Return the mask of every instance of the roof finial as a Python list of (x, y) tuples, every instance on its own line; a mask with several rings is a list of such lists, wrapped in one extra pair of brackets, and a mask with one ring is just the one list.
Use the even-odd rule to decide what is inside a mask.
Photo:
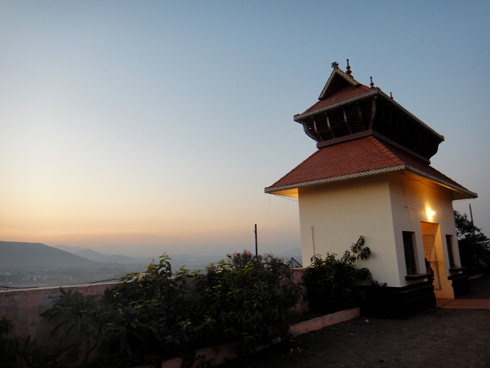
[(390, 98), (393, 99), (393, 96), (391, 91), (390, 94)]
[(374, 87), (373, 78), (374, 77), (370, 76), (370, 87), (373, 88)]
[(338, 69), (339, 65), (338, 62), (334, 61), (331, 65), (333, 69)]
[(349, 59), (347, 59), (347, 61), (346, 74), (348, 74), (350, 76), (352, 73), (349, 63)]

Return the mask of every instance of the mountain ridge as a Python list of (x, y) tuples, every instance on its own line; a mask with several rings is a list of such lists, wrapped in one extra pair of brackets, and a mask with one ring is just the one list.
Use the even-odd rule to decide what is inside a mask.
[(14, 270), (34, 268), (50, 268), (65, 269), (74, 267), (81, 268), (91, 268), (100, 267), (101, 264), (65, 251), (51, 247), (42, 243), (12, 242), (4, 241), (0, 241), (0, 270)]

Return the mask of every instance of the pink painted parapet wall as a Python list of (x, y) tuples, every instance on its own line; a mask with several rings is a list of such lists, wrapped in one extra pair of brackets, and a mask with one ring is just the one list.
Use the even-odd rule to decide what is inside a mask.
[[(0, 317), (6, 317), (12, 321), (14, 328), (14, 335), (21, 337), (25, 337), (29, 335), (42, 341), (48, 338), (54, 325), (48, 323), (48, 320), (39, 315), (52, 306), (54, 302), (60, 295), (59, 287), (49, 287), (51, 288), (0, 291)], [(97, 284), (69, 286), (63, 287), (66, 290), (76, 290), (85, 295), (102, 295), (105, 289), (113, 287), (117, 283), (106, 283), (104, 284)]]

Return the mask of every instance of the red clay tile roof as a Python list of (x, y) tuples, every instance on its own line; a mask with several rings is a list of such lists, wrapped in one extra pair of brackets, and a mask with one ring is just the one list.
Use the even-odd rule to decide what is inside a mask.
[(305, 111), (301, 115), (308, 113), (342, 102), (347, 101), (351, 99), (373, 91), (379, 88), (371, 88), (361, 84), (354, 86), (347, 83), (343, 88), (337, 91), (333, 94), (326, 98), (319, 101)]
[(464, 198), (473, 198), (478, 195), (470, 191), (435, 169), (425, 162), (400, 149), (389, 144), (373, 136), (365, 137), (321, 148), (291, 171), (271, 186), (265, 188), (265, 193), (273, 193), (285, 190), (313, 185), (346, 180), (353, 178), (397, 171), (407, 170), (451, 188), (456, 191), (464, 194)]

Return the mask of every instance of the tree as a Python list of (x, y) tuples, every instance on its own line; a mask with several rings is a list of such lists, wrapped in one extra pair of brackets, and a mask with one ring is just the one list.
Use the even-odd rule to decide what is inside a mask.
[(477, 227), (468, 219), (467, 215), (454, 211), (458, 242), (462, 266), (467, 267), (471, 274), (484, 272), (489, 274), (490, 270), (490, 239)]

